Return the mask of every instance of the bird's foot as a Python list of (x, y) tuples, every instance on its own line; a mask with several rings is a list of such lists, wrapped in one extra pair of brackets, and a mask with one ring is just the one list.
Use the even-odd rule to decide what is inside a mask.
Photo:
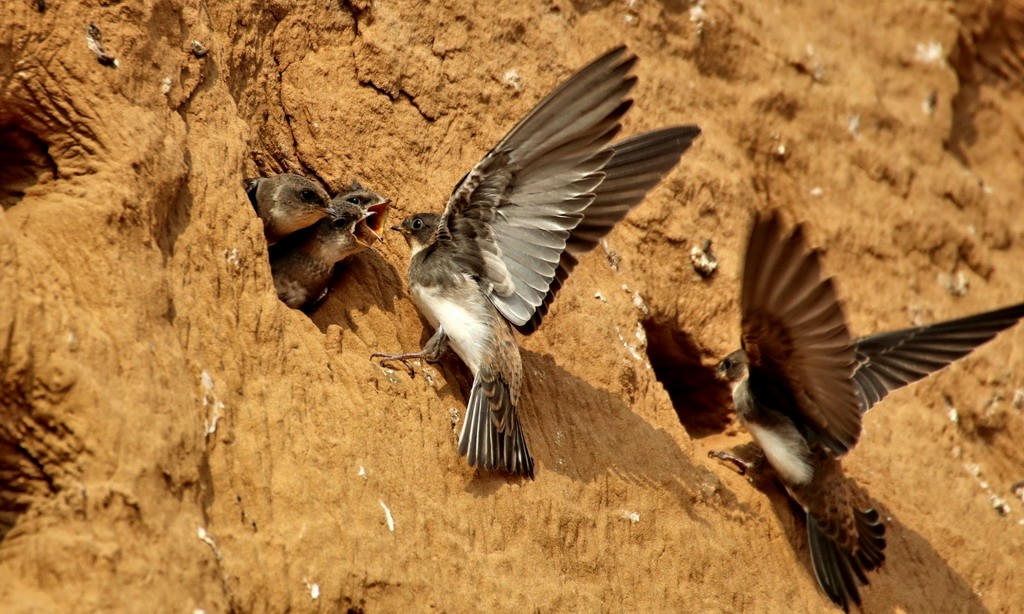
[(739, 474), (743, 476), (754, 473), (762, 466), (764, 459), (763, 452), (753, 459), (746, 458), (737, 454), (732, 451), (718, 450), (712, 450), (708, 452), (709, 458), (714, 458), (725, 463), (730, 464), (735, 467)]
[(399, 362), (408, 370), (411, 379), (415, 377), (415, 370), (409, 359), (423, 359), (422, 353), (393, 354), (373, 353), (369, 359), (373, 360), (377, 359), (382, 367), (391, 368), (384, 363), (395, 362)]

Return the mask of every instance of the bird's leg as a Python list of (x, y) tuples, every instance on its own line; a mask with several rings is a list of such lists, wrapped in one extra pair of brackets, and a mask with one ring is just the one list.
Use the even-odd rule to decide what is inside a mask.
[(758, 472), (765, 462), (765, 456), (763, 451), (757, 446), (756, 455), (752, 458), (737, 454), (738, 447), (731, 450), (713, 450), (709, 451), (708, 456), (723, 462), (730, 463), (736, 468), (739, 474), (744, 476)]
[(448, 344), (448, 338), (441, 326), (433, 335), (419, 352), (400, 354), (391, 354), (375, 353), (370, 356), (371, 360), (379, 359), (381, 366), (384, 367), (386, 362), (401, 362), (409, 371), (411, 378), (415, 376), (415, 371), (413, 365), (409, 361), (412, 359), (420, 359), (432, 363), (438, 362), (443, 353), (447, 350)]
[(430, 363), (435, 363), (439, 362), (441, 357), (448, 348), (448, 337), (444, 331), (443, 327), (439, 327), (433, 336), (427, 342), (420, 352), (422, 359)]

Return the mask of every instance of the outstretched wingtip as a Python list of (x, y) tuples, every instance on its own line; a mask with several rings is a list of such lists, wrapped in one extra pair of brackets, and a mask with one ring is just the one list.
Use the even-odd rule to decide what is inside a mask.
[(624, 61), (636, 62), (638, 58), (632, 51), (630, 51), (627, 44), (622, 43), (610, 49), (590, 64), (595, 64), (620, 58)]
[(1001, 332), (1018, 324), (1024, 316), (1024, 302), (997, 309), (952, 320), (869, 335), (856, 340), (858, 368), (854, 376), (862, 412), (866, 412), (890, 393), (939, 371), (969, 354), (982, 345), (990, 341)]

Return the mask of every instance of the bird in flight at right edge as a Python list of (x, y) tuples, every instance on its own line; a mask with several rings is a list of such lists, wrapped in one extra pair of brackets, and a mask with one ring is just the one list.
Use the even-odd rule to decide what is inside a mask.
[(375, 354), (382, 362), (401, 361), (412, 371), (409, 359), (436, 361), (450, 344), (474, 375), (458, 449), (471, 465), (533, 477), (534, 466), (517, 408), (524, 373), (513, 327), (525, 335), (535, 330), (581, 254), (590, 250), (673, 168), (700, 133), (698, 126), (677, 126), (643, 134), (612, 144), (622, 117), (633, 103), (627, 96), (637, 79), (629, 74), (637, 57), (619, 46), (584, 67), (537, 104), (454, 188), (443, 214), (421, 213), (407, 217), (398, 228), (412, 249), (408, 278), (414, 302), (437, 332), (420, 352), (393, 355)]
[[(1024, 317), (1024, 304), (945, 322), (852, 339), (831, 278), (823, 278), (819, 251), (808, 248), (801, 225), (788, 232), (776, 211), (756, 214), (749, 236), (742, 277), (741, 304), (742, 346), (719, 363), (716, 374), (730, 383), (737, 415), (780, 478), (790, 496), (805, 509), (812, 567), (820, 587), (834, 603), (848, 611), (850, 602), (860, 604), (858, 584), (868, 585), (867, 574), (884, 563), (885, 529), (877, 511), (865, 505), (844, 476), (839, 459), (859, 441), (864, 413), (889, 393), (949, 365)], [(752, 464), (728, 452), (714, 451), (711, 456), (735, 463), (744, 474)]]

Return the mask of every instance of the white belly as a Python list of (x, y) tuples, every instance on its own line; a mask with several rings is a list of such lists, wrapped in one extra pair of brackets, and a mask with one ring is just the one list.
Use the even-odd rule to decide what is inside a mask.
[(808, 483), (813, 476), (814, 469), (810, 457), (810, 452), (805, 442), (794, 426), (778, 432), (748, 422), (744, 422), (744, 426), (752, 435), (764, 452), (770, 463), (785, 481), (799, 485)]
[(451, 346), (472, 371), (475, 376), (482, 362), (487, 342), (492, 336), (491, 323), (496, 316), (489, 302), (476, 291), (475, 285), (466, 284), (467, 292), (453, 296), (442, 296), (436, 287), (414, 287), (412, 293), (414, 300), (421, 311), (434, 328), (443, 327)]

